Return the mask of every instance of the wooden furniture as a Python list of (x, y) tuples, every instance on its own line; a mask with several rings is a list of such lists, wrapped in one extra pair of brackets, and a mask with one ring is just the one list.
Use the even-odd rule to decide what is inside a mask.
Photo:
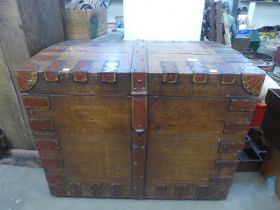
[(67, 38), (71, 40), (79, 39), (83, 39), (87, 40), (96, 38), (107, 33), (107, 13), (106, 9), (94, 9), (92, 10), (67, 10), (66, 13), (66, 26)]
[(18, 91), (15, 85), (14, 75), (14, 71), (18, 66), (20, 64), (27, 61), (31, 56), (37, 53), (41, 50), (51, 45), (64, 40), (64, 34), (62, 16), (64, 5), (62, 8), (61, 5), (63, 0), (27, 0), (13, 0), (11, 1), (0, 1), (0, 41), (0, 102), (0, 128), (2, 128), (11, 144), (12, 148), (23, 149), (34, 149), (31, 132), (25, 117), (24, 109), (18, 97)]
[(272, 176), (276, 176), (275, 191), (277, 196), (280, 198), (280, 168), (279, 163), (280, 155), (280, 151), (275, 148), (276, 147), (271, 147), (266, 156), (265, 157), (263, 165), (261, 171), (264, 177), (267, 178)]
[(260, 128), (266, 111), (266, 107), (267, 107), (266, 103), (257, 103), (256, 105), (256, 109), (253, 116), (251, 123), (252, 128), (249, 131), (246, 137), (244, 149), (242, 153), (240, 155), (239, 164), (237, 170), (238, 171), (248, 172), (249, 171), (260, 171), (264, 157), (267, 152), (267, 147), (265, 144), (265, 139), (262, 131)]
[(280, 166), (279, 162), (280, 158), (280, 141), (279, 139), (280, 135), (279, 130), (280, 132), (280, 89), (269, 89), (266, 98), (266, 102), (268, 106), (266, 112), (263, 122), (262, 127), (266, 140), (269, 142), (270, 146), (268, 153), (265, 158), (262, 170), (262, 173), (266, 178), (270, 176), (276, 176), (276, 193), (280, 199)]
[(237, 52), (220, 44), (209, 42), (150, 42), (138, 41), (134, 42), (124, 41), (105, 42), (100, 39), (97, 41), (67, 41), (45, 49), (16, 71), (17, 81), (21, 89), (24, 103), (28, 112), (30, 124), (36, 140), (41, 159), (41, 165), (45, 170), (51, 193), (56, 196), (136, 198), (177, 199), (226, 199), (243, 145), (244, 136), (249, 128), (256, 101), (266, 74), (256, 67), (252, 66), (247, 59)]

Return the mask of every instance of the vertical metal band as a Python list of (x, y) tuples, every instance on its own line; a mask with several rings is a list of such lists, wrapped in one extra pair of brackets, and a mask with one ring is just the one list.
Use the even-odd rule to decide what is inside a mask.
[(132, 127), (133, 131), (132, 142), (132, 184), (131, 195), (136, 198), (140, 198), (144, 197), (145, 178), (146, 156), (146, 150), (147, 110), (147, 66), (148, 68), (147, 56), (146, 43), (142, 41), (137, 41), (134, 48), (131, 73), (132, 88), (131, 92), (132, 96)]
[(132, 95), (147, 95), (147, 72), (148, 66), (147, 51), (147, 47), (145, 42), (143, 41), (137, 41), (135, 44), (133, 54), (132, 64), (131, 71), (131, 77), (132, 91)]

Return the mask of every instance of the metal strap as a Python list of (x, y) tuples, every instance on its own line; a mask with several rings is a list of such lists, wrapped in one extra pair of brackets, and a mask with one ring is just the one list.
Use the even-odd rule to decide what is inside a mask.
[(132, 96), (132, 127), (133, 131), (132, 138), (132, 149), (133, 147), (132, 156), (132, 186), (131, 193), (133, 197), (138, 198), (142, 198), (144, 195), (145, 178), (146, 156), (146, 147), (147, 113), (147, 66), (148, 68), (147, 56), (146, 43), (141, 41), (137, 41), (134, 48), (132, 64), (131, 73), (132, 88), (131, 92)]

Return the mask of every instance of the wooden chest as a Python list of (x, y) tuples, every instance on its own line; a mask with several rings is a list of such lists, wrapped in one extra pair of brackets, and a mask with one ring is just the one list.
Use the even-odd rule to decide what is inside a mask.
[(252, 114), (255, 108), (256, 97), (260, 92), (265, 76), (264, 72), (250, 64), (248, 60), (237, 52), (216, 43), (182, 42), (150, 42), (138, 41), (134, 42), (118, 41), (105, 42), (99, 41), (67, 41), (50, 47), (38, 54), (16, 71), (16, 76), (28, 114), (31, 127), (35, 136), (37, 148), (40, 152), (41, 164), (45, 171), (51, 193), (56, 196), (174, 199), (225, 199), (231, 184), (233, 174), (238, 162), (239, 154), (243, 148), (243, 139), (249, 127)]

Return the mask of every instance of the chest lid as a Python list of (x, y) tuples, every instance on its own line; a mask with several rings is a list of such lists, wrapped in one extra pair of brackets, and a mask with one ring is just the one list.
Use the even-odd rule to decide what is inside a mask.
[(156, 41), (152, 42), (136, 41), (118, 41), (114, 42), (96, 41), (66, 41), (50, 47), (42, 51), (30, 59), (30, 61), (24, 64), (15, 72), (18, 84), (22, 92), (30, 93), (51, 94), (71, 94), (94, 95), (133, 95), (137, 94), (144, 95), (175, 96), (237, 96), (250, 95), (254, 96), (259, 94), (265, 77), (265, 73), (256, 67), (246, 58), (236, 51), (223, 45), (210, 42), (168, 42)]

